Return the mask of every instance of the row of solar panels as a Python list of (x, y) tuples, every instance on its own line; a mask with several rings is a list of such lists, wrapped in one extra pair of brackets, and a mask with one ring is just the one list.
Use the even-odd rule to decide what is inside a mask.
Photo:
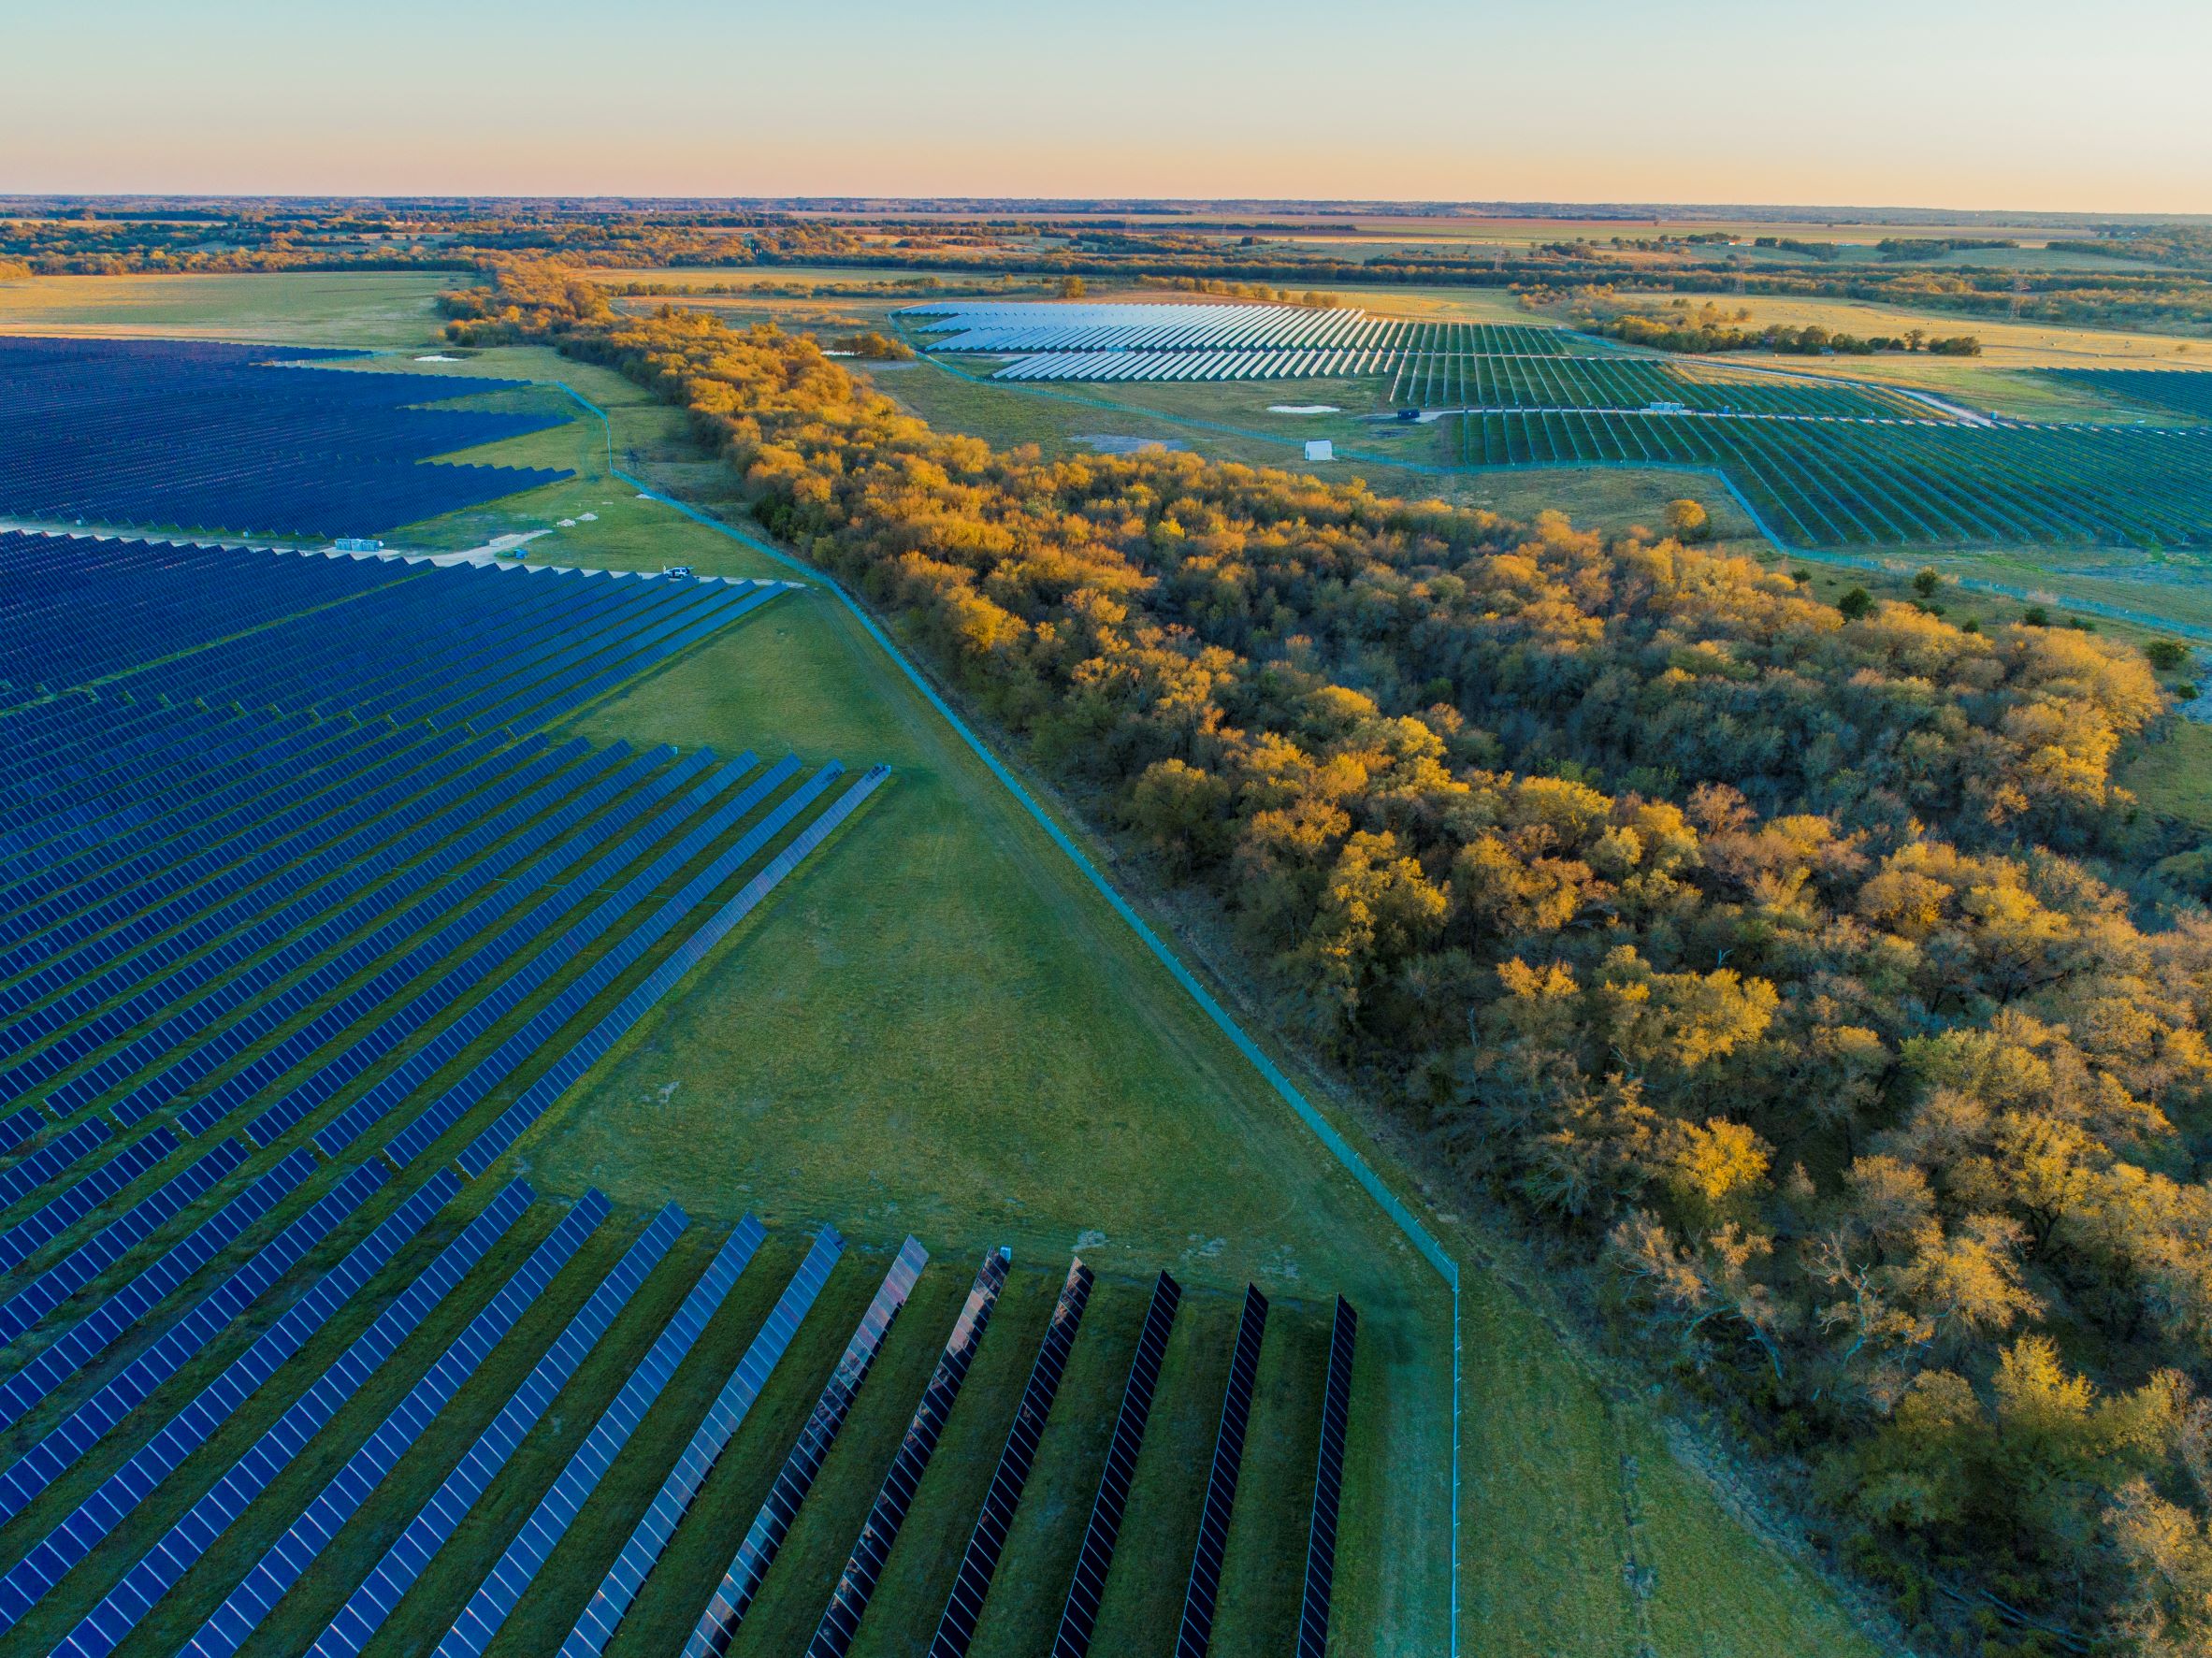
[[(420, 1233), (460, 1188), (451, 1170), (439, 1171), (349, 1251), (0, 1579), (0, 1630), (19, 1622)], [(126, 1642), (153, 1607), (519, 1220), (531, 1200), (519, 1180), (505, 1189), (85, 1616), (57, 1651), (105, 1653)], [(235, 1651), (258, 1628), (609, 1214), (596, 1191), (570, 1211), (227, 1595), (185, 1650), (206, 1653)], [(362, 1651), (685, 1230), (683, 1212), (670, 1204), (635, 1240), (340, 1609), (313, 1650), (326, 1655)], [(126, 1413), (243, 1315), (389, 1181), (375, 1161), (354, 1169), (0, 1475), (0, 1521), (16, 1514), (92, 1451)], [(459, 1614), (439, 1650), (442, 1656), (484, 1651), (754, 1255), (763, 1233), (749, 1217), (726, 1242)], [(601, 1651), (819, 1294), (845, 1240), (823, 1229), (562, 1647), (565, 1654)], [(751, 1606), (928, 1255), (909, 1238), (855, 1332), (694, 1631), (687, 1651), (722, 1652)], [(825, 1658), (846, 1651), (990, 1320), (1010, 1262), (1000, 1250), (987, 1255), (807, 1650)], [(1048, 1324), (932, 1651), (964, 1652), (1091, 1290), (1091, 1275), (1076, 1262)], [(145, 1314), (150, 1278), (181, 1282), (305, 1180), (312, 1161), (299, 1152), (249, 1187), (167, 1257), (104, 1302), (0, 1390), (12, 1404), (27, 1374), (50, 1391)], [(1084, 1651), (1180, 1291), (1163, 1274), (1139, 1342), (1055, 1651)], [(1192, 1579), (1193, 1604), (1217, 1581), (1266, 1305), (1253, 1290), (1240, 1320)], [(1353, 1320), (1340, 1303), (1332, 1342), (1303, 1616), (1324, 1633)], [(1178, 1651), (1204, 1652), (1207, 1633), (1187, 1615)]]
[(412, 408), (513, 383), (265, 366), (257, 355), (220, 357), (178, 350), (174, 342), (45, 340), (29, 349), (0, 350), (0, 512), (71, 522), (316, 536), (375, 534), (571, 477), (567, 469), (418, 465), (426, 458), (564, 424), (564, 415)]

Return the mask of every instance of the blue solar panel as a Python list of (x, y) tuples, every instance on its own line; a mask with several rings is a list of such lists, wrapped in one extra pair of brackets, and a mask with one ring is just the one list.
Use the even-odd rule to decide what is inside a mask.
[(349, 1658), (361, 1651), (439, 1551), (682, 1233), (688, 1220), (680, 1207), (672, 1203), (664, 1207), (594, 1292), (448, 1477), (338, 1612), (311, 1651), (320, 1658)]
[(841, 1575), (808, 1647), (806, 1658), (842, 1658), (847, 1653), (982, 1338), (1006, 1276), (1011, 1252), (1002, 1248), (987, 1255)]
[(1073, 1262), (1039, 1349), (929, 1652), (929, 1658), (964, 1658), (972, 1640), (1085, 1310), (1093, 1279), (1090, 1271), (1079, 1259)]
[(309, 1251), (386, 1182), (389, 1175), (381, 1164), (366, 1164), (342, 1177), (331, 1190), (171, 1324), (147, 1348), (0, 1475), (0, 1521), (11, 1519), (117, 1423), (296, 1266)]
[(139, 524), (310, 535), (370, 534), (573, 475), (566, 471), (412, 464), (427, 458), (562, 424), (563, 415), (409, 408), (419, 401), (461, 397), (503, 382), (447, 381), (418, 374), (367, 374), (273, 366), (247, 359), (212, 360), (177, 340), (70, 341), (49, 339), (0, 345), (0, 512), (82, 523)]
[(251, 1348), (231, 1363), (0, 1579), (0, 1632), (10, 1626), (123, 1522), (139, 1504), (312, 1337), (459, 1190), (459, 1178), (449, 1170), (437, 1173), (290, 1306)]
[(59, 1306), (69, 1295), (122, 1259), (129, 1250), (247, 1161), (246, 1149), (235, 1141), (224, 1141), (27, 1284), (0, 1307), (0, 1342), (11, 1342)]
[(1114, 1551), (1165, 1347), (1179, 1303), (1181, 1288), (1164, 1271), (1157, 1279), (1124, 1390), (1107, 1455), (1052, 1649), (1053, 1658), (1086, 1658)]
[(288, 1410), (139, 1561), (54, 1651), (70, 1658), (101, 1658), (116, 1650), (181, 1578), (286, 1467), (520, 1218), (534, 1196), (526, 1182), (517, 1179), (505, 1188)]
[(844, 1247), (843, 1237), (826, 1224), (759, 1331), (621, 1550), (592, 1599), (560, 1648), (561, 1658), (596, 1658), (607, 1646), (716, 1463), (745, 1419), (823, 1287)]
[(1333, 1587), (1337, 1519), (1358, 1317), (1350, 1303), (1338, 1297), (1332, 1324), (1314, 1493), (1297, 1637), (1296, 1658), (1326, 1658)]
[(285, 1158), (253, 1182), (164, 1255), (37, 1352), (0, 1387), (0, 1421), (9, 1425), (162, 1302), (314, 1171), (313, 1159), (303, 1151)]
[(11, 1271), (47, 1243), (62, 1233), (175, 1151), (179, 1144), (171, 1132), (159, 1127), (131, 1145), (125, 1146), (18, 1223), (0, 1234), (0, 1271)]
[(35, 1191), (112, 1136), (113, 1131), (103, 1119), (92, 1118), (68, 1130), (0, 1174), (0, 1207), (10, 1205)]
[(471, 1658), (484, 1651), (548, 1556), (567, 1532), (629, 1438), (642, 1421), (756, 1253), (764, 1233), (759, 1222), (749, 1215), (741, 1221), (584, 1442), (441, 1641), (434, 1658)]
[(1205, 1658), (1210, 1641), (1227, 1536), (1240, 1474), (1246, 1430), (1268, 1309), (1267, 1301), (1255, 1287), (1248, 1287), (1236, 1336), (1217, 1433), (1217, 1437), (1175, 1651), (1178, 1658)]
[(325, 1488), (181, 1651), (205, 1658), (234, 1652), (252, 1634), (452, 1398), (607, 1215), (610, 1205), (595, 1189), (583, 1198)]
[(904, 1305), (928, 1259), (926, 1249), (911, 1236), (905, 1242), (830, 1377), (730, 1565), (684, 1649), (686, 1658), (701, 1658), (725, 1652), (746, 1614), (874, 1363), (893, 1319)]

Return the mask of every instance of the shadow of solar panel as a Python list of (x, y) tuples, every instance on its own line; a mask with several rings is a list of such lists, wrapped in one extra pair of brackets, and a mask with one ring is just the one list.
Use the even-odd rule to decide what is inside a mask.
[(750, 1409), (815, 1302), (846, 1244), (834, 1228), (825, 1225), (645, 1512), (620, 1550), (592, 1599), (560, 1647), (561, 1658), (594, 1658), (604, 1651), (710, 1472)]
[(245, 1162), (248, 1153), (237, 1141), (224, 1141), (42, 1273), (0, 1307), (0, 1341), (9, 1342), (42, 1319), (78, 1290), (122, 1259), (127, 1251)]
[(893, 1319), (904, 1305), (928, 1258), (926, 1249), (911, 1236), (906, 1239), (833, 1370), (730, 1564), (685, 1648), (686, 1658), (701, 1658), (725, 1652), (745, 1615), (875, 1361)]
[(287, 1309), (248, 1350), (234, 1361), (0, 1579), (0, 1632), (9, 1627), (127, 1519), (132, 1511), (214, 1433), (420, 1231), (460, 1187), (456, 1175), (442, 1170), (409, 1198)]
[(1073, 1261), (1039, 1348), (929, 1651), (929, 1658), (964, 1658), (978, 1621), (1087, 1305), (1093, 1276), (1079, 1259)]
[(1358, 1317), (1352, 1306), (1339, 1296), (1332, 1321), (1314, 1495), (1297, 1636), (1296, 1658), (1326, 1658), (1333, 1585), (1337, 1519)]
[(1164, 1271), (1156, 1282), (1122, 1395), (1112, 1437), (1052, 1649), (1053, 1658), (1083, 1658), (1088, 1653), (1104, 1588), (1111, 1564), (1166, 1344), (1180, 1300), (1180, 1287)]
[(1178, 1658), (1204, 1658), (1210, 1641), (1224, 1551), (1239, 1478), (1246, 1431), (1269, 1304), (1256, 1288), (1249, 1286), (1239, 1319), (1220, 1418), (1215, 1447), (1175, 1651)]
[(372, 1434), (181, 1651), (204, 1655), (233, 1652), (249, 1637), (451, 1400), (608, 1214), (608, 1201), (595, 1189), (582, 1198)]
[(0, 1423), (11, 1424), (165, 1300), (313, 1172), (314, 1160), (303, 1151), (294, 1153), (262, 1175), (170, 1250), (110, 1295), (30, 1359), (0, 1387)]
[(534, 1198), (528, 1183), (517, 1179), (503, 1189), (314, 1383), (118, 1583), (54, 1651), (73, 1658), (103, 1658), (128, 1638), (145, 1617), (391, 1356), (405, 1340), (515, 1224)]
[(319, 1658), (350, 1658), (363, 1650), (441, 1550), (682, 1233), (688, 1220), (679, 1204), (666, 1205), (608, 1274), (438, 1489), (344, 1604), (311, 1650)]
[(1010, 1250), (1002, 1248), (987, 1254), (961, 1312), (807, 1649), (809, 1658), (841, 1658), (847, 1652), (989, 1323), (1010, 1265)]
[(437, 1649), (436, 1658), (463, 1658), (484, 1652), (568, 1529), (753, 1258), (765, 1233), (759, 1222), (749, 1214), (740, 1222), (591, 1431), (468, 1603)]

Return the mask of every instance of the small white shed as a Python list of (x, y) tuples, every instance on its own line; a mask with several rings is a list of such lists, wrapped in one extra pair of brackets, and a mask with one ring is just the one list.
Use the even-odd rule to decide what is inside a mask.
[(1329, 461), (1334, 459), (1333, 440), (1324, 439), (1307, 440), (1304, 448), (1305, 458), (1308, 461)]

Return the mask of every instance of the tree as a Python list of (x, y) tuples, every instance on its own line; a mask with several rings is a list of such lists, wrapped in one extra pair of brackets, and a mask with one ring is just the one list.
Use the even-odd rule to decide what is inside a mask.
[(1710, 540), (1713, 533), (1711, 518), (1705, 507), (1697, 500), (1684, 497), (1668, 501), (1665, 511), (1665, 520), (1669, 536), (1684, 544), (1695, 544)]
[(1836, 602), (1836, 609), (1849, 621), (1858, 621), (1868, 615), (1873, 610), (1873, 602), (1870, 594), (1863, 587), (1855, 585), (1841, 596)]
[(1082, 299), (1088, 293), (1086, 281), (1082, 277), (1071, 274), (1062, 277), (1056, 284), (1055, 293), (1058, 298), (1064, 300)]
[(1922, 568), (1912, 579), (1912, 584), (1915, 590), (1923, 600), (1932, 598), (1941, 586), (1941, 576), (1933, 568)]
[(2151, 642), (2144, 647), (2144, 653), (2153, 669), (2161, 672), (2175, 672), (2187, 666), (2190, 659), (2190, 648), (2180, 642), (2170, 639), (2159, 639)]

